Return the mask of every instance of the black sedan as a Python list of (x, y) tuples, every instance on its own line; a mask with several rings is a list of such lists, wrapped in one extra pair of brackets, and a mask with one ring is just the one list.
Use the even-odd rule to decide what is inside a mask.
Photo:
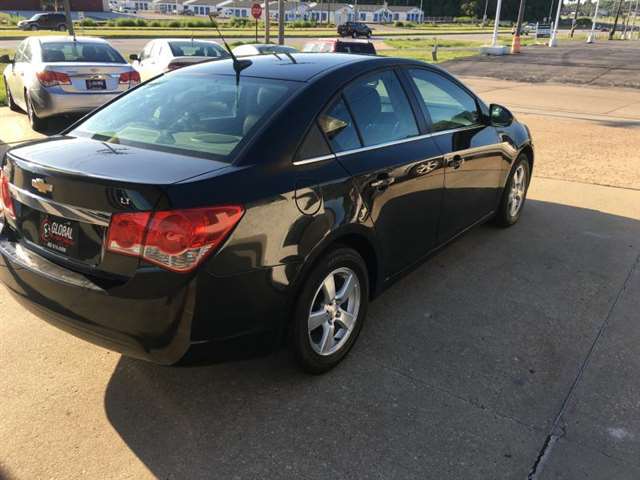
[(40, 317), (76, 335), (132, 356), (172, 365), (194, 348), (221, 351), (237, 344), (262, 349), (289, 343), (301, 365), (310, 372), (324, 372), (343, 359), (355, 342), (365, 320), (368, 303), (389, 284), (470, 227), (491, 219), (500, 226), (514, 225), (521, 215), (534, 161), (530, 132), (502, 106), (487, 106), (466, 87), (441, 69), (416, 61), (344, 54), (293, 54), (289, 56), (258, 56), (200, 64), (162, 75), (126, 93), (86, 117), (59, 136), (10, 150), (1, 162), (0, 279), (20, 303)]

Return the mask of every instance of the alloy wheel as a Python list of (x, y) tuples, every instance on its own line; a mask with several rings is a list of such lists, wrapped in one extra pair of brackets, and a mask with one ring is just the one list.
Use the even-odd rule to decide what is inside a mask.
[(358, 277), (354, 271), (349, 268), (343, 267), (332, 271), (325, 278), (315, 293), (308, 317), (308, 335), (311, 346), (316, 353), (323, 356), (331, 355), (341, 349), (345, 344), (355, 328), (361, 302), (362, 291)]
[(509, 194), (508, 207), (509, 214), (512, 218), (517, 216), (523, 204), (526, 191), (527, 181), (527, 175), (526, 170), (523, 164), (520, 164), (516, 169), (512, 178), (511, 187)]

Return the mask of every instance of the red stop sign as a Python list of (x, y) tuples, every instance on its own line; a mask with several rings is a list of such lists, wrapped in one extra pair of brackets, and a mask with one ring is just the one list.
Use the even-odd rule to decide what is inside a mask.
[(262, 8), (260, 4), (256, 3), (254, 3), (251, 8), (251, 12), (252, 16), (256, 19), (258, 19), (261, 17), (262, 13)]

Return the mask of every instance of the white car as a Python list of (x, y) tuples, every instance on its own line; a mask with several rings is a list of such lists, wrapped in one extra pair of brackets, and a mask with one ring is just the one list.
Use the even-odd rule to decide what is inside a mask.
[(244, 44), (231, 49), (235, 56), (246, 56), (270, 54), (287, 54), (296, 53), (299, 51), (293, 47), (283, 45), (267, 44)]
[(140, 74), (143, 81), (168, 71), (201, 62), (226, 58), (230, 57), (229, 53), (215, 41), (190, 39), (170, 38), (153, 40), (146, 44), (140, 55), (131, 55), (132, 65)]
[(8, 106), (13, 110), (22, 110), (27, 112), (32, 127), (37, 130), (46, 127), (46, 118), (61, 114), (79, 114), (86, 113), (102, 105), (128, 89), (141, 83), (139, 75), (111, 45), (103, 39), (90, 37), (50, 36), (31, 36), (19, 43), (14, 59), (7, 58), (0, 59), (0, 63), (9, 63), (2, 75), (6, 88)]

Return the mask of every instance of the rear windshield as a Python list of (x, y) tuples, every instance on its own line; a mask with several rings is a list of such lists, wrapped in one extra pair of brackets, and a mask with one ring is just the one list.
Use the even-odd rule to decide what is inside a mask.
[(376, 54), (375, 49), (371, 43), (355, 43), (336, 42), (335, 52), (345, 53), (364, 54)]
[(66, 42), (49, 42), (41, 44), (43, 62), (83, 62), (106, 63), (126, 63), (123, 57), (114, 49), (108, 45), (100, 43)]
[(174, 57), (190, 56), (213, 57), (227, 58), (229, 55), (223, 48), (215, 44), (203, 42), (181, 41), (183, 42), (169, 42), (170, 48)]
[(297, 88), (297, 83), (242, 76), (237, 87), (235, 76), (215, 75), (181, 70), (160, 77), (132, 91), (91, 116), (69, 134), (86, 137), (106, 142), (192, 155), (222, 161), (232, 162), (234, 151), (243, 139), (248, 139), (262, 122)]

